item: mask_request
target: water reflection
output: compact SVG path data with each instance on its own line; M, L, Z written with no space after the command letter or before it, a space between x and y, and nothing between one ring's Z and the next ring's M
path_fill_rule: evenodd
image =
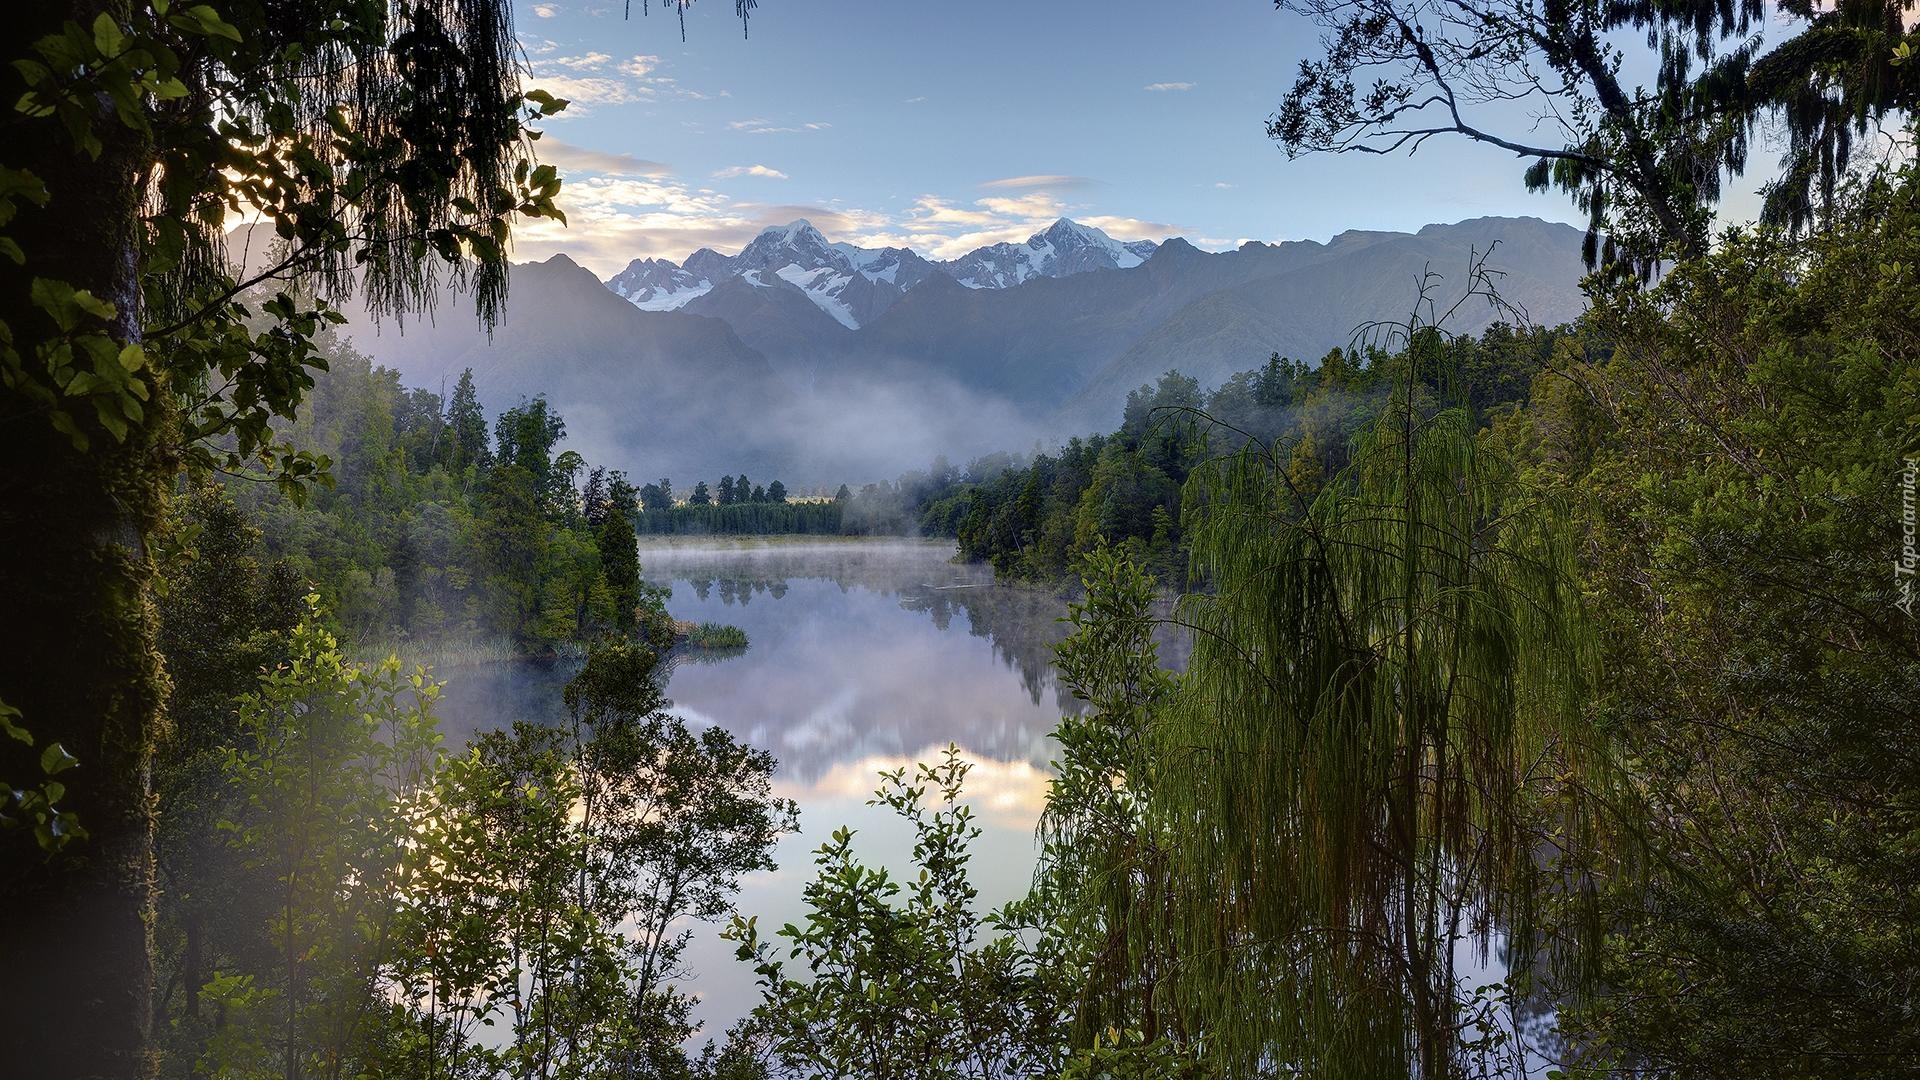
M811 784L835 768L870 757L901 757L955 740L987 759L1044 766L1050 757L1046 735L1075 703L1057 684L1050 665L1052 647L1064 634L1064 601L1048 592L995 586L986 568L951 563L951 547L914 541L642 548L643 570L649 580L674 589L669 608L677 618L738 624L752 643L745 654L717 665L677 664L667 685L677 711L693 719L717 723L779 757L785 779Z
M714 664L677 660L666 685L675 712L696 723L719 725L780 759L776 790L800 803L802 831L775 852L781 870L748 879L739 898L740 910L774 926L802 918L801 889L812 874L812 852L840 825L853 827L864 860L901 872L909 864L910 832L886 813L866 805L880 770L932 760L947 743L958 743L975 766L966 789L982 830L972 868L984 908L1021 895L1030 881L1034 859L1033 827L1042 806L1054 746L1048 736L1063 712L1078 707L1059 685L1051 665L1052 648L1065 634L1066 601L1046 591L996 586L986 568L951 563L953 547L935 542L852 542L643 544L640 557L647 580L673 588L669 609L679 619L737 624L751 642L746 652ZM519 718L560 719L560 691L576 666L552 662L450 670L441 714L451 741ZM715 1035L758 1000L751 973L714 934L702 931L687 954L708 1035Z

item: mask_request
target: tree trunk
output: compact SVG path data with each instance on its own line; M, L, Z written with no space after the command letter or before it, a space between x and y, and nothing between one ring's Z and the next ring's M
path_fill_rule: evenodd
M18 710L37 745L0 747L0 779L16 784L37 782L39 748L60 741L80 764L57 778L88 837L48 857L19 829L0 838L0 964L13 988L0 1012L0 1040L12 1075L57 1078L140 1078L152 1072L147 1039L152 1007L151 915L154 896L153 839L149 770L167 687L157 652L145 540L157 523L167 481L173 474L164 386L153 375L146 418L116 442L85 413L76 417L92 444L81 452L16 391L0 387L0 698ZM6 230L26 252L25 268L0 258L0 313L30 374L38 369L33 350L55 331L27 299L32 278L64 281L117 305L116 339L139 340L140 186L150 148L105 109L94 127L106 145L97 159L75 152L57 122L36 122L0 143L0 160L44 179L52 198L45 208L26 206ZM69 19L88 26L100 11L124 17L126 0L31 0L9 12L13 57ZM9 108L23 89L11 66L0 66L0 96Z

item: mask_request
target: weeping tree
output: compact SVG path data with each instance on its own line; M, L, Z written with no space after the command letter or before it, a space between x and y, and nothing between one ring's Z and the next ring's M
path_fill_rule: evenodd
M250 475L298 490L327 464L274 441L272 422L291 416L321 366L313 335L348 295L388 318L426 310L447 286L470 290L482 321L495 319L505 294L509 229L518 218L557 217L558 175L536 160L531 123L566 104L538 90L524 93L508 0L32 0L12 8L0 85L0 401L0 612L0 782L0 846L4 846L0 955L14 977L37 988L0 1011L0 1043L33 1075L134 1076L148 1072L153 809L148 775L168 687L155 644L148 545L160 528L169 485L182 468ZM244 217L259 224L230 238L224 226Z
M1445 341L1431 317L1402 328L1405 370L1388 408L1354 444L1351 464L1308 501L1291 488L1283 450L1253 445L1198 472L1189 483L1193 577L1208 588L1183 602L1181 618L1196 631L1191 667L1155 727L1154 803L1173 887L1165 917L1179 953L1178 995L1209 1054L1231 1076L1288 1068L1316 1077L1457 1076L1474 1052L1496 1044L1502 1016L1463 959L1503 943L1516 971L1531 963L1533 896L1549 884L1547 828L1583 828L1577 805L1548 804L1558 776L1584 767L1578 693L1589 662L1567 548L1553 509L1523 494L1509 465L1483 446L1468 415L1419 389L1435 383Z

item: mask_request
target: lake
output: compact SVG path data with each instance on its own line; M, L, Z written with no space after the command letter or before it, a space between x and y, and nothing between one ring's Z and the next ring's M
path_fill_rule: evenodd
M802 831L777 847L778 870L749 877L738 896L738 908L770 928L802 918L801 890L813 874L812 853L838 826L850 826L865 861L901 872L909 865L910 833L887 812L866 806L881 770L933 759L951 741L974 764L966 790L983 833L973 848L972 876L985 910L1027 891L1036 854L1033 830L1044 799L1053 726L1077 704L1058 686L1051 663L1053 645L1065 635L1066 601L1047 591L994 584L989 568L954 563L952 543L909 541L689 541L641 543L643 575L673 591L668 607L675 618L740 626L751 642L745 653L715 662L677 661L666 685L675 712L694 724L716 724L780 759L775 791L799 803ZM514 718L560 718L559 690L572 673L571 664L518 664L452 669L442 711L451 740ZM686 986L700 994L704 1037L716 1037L759 999L751 971L712 930L702 928L689 950Z

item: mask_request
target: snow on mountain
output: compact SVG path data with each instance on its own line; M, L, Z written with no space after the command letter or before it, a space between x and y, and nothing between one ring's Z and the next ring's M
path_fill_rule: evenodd
M711 290L715 282L707 276L696 274L667 260L643 259L631 262L625 270L606 282L608 288L642 310L657 311L672 310Z
M1152 240L1123 243L1094 228L1061 218L1042 232L1034 234L1023 244L1000 243L981 248L943 266L944 271L969 288L1008 288L1038 277L1062 277L1101 269L1125 269L1140 265L1158 247Z
M1007 288L1037 277L1059 277L1101 269L1123 269L1140 265L1159 245L1147 240L1122 243L1098 229L1062 218L1023 244L994 244L947 263L935 263L906 248L871 249L830 241L805 219L763 230L739 254L731 257L703 248L678 265L663 259L636 260L607 283L608 288L644 310L674 310L712 290L720 281L745 276L757 287L792 286L842 325L854 330L881 314L909 290L932 276L944 274L971 288Z

